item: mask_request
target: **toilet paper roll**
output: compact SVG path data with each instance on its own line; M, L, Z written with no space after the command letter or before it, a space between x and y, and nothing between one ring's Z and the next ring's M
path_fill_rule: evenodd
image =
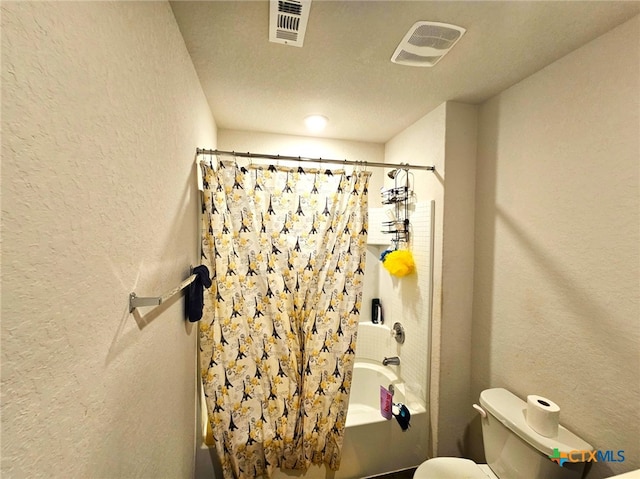
M560 407L549 399L535 395L529 395L527 398L527 414L526 419L529 426L538 433L546 437L556 437L558 433Z

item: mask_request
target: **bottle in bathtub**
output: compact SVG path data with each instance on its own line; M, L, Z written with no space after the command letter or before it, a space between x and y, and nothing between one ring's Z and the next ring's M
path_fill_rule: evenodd
M379 298L372 298L372 316L371 321L375 324L383 324L384 320L382 306Z
M380 386L380 408L381 414L385 419L390 420L392 417L392 403L393 397L390 391L387 390L384 386Z

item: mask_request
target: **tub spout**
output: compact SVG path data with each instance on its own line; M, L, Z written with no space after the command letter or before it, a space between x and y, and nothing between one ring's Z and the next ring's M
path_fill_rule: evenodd
M396 356L397 357L385 357L382 362L382 363L384 366L393 365L400 365L400 358Z

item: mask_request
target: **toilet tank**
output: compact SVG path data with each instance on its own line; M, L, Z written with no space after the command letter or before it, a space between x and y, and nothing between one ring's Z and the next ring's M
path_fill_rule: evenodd
M560 466L550 458L554 453L554 449L558 449L559 453L568 453L572 451L593 451L592 446L562 426L559 427L558 437L548 438L539 434L529 427L526 421L527 403L504 388L494 388L483 391L480 395L480 404L487 414L482 420L482 426L485 456L489 466L500 479L580 479L584 471L584 463L565 462Z

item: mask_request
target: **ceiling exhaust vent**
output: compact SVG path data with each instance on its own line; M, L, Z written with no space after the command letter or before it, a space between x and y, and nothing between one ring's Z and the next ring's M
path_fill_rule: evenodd
M396 49L391 58L392 62L404 65L426 67L432 67L453 47L466 31L463 27L442 23L435 22L419 21L413 25Z
M303 45L309 14L311 4L311 0L270 0L270 18L269 41L293 46L302 47Z

